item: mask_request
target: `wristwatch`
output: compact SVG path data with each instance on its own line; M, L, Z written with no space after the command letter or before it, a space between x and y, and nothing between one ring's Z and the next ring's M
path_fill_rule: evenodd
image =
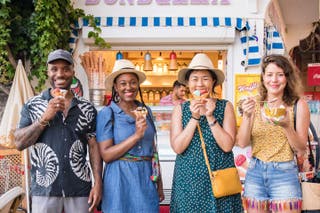
M212 127L213 126L218 122L216 118L214 121L209 123L209 126Z

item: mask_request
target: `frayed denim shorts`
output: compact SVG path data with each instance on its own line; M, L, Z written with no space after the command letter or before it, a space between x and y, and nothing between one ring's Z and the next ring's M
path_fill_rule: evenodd
M248 199L253 199L263 201L269 200L270 201L279 200L277 201L286 200L300 200L302 196L301 188L298 176L298 168L296 163L294 160L285 162L264 162L256 158L252 158L249 165L246 175L245 180L244 197Z

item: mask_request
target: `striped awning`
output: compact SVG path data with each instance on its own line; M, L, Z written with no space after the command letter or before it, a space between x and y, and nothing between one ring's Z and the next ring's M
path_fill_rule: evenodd
M246 20L242 18L220 17L95 17L96 22L97 26L104 27L176 27L191 26L222 27L220 26L227 27L234 27L239 30L241 30L246 27L249 28L248 24ZM88 20L84 19L80 19L78 23L78 27L85 26L85 27L89 25Z
M261 56L259 49L258 42L258 37L251 35L250 27L248 22L246 18L226 17L127 17L123 16L119 17L110 17L95 17L95 20L98 27L110 27L114 28L119 27L140 27L145 28L170 27L174 28L175 27L220 27L234 28L241 32L240 40L243 46L244 66L256 66L260 64ZM74 29L72 31L71 36L69 41L71 50L72 52L75 47L75 44L78 37L78 33L77 31L83 27L89 27L88 20L81 18L75 25Z
M254 35L250 35L250 32L246 30L244 30L240 32L240 39L243 49L243 54L245 57L241 64L246 67L251 66L256 66L260 64L261 58L261 54L259 50L258 41L258 36Z
M266 55L275 54L284 54L285 50L283 41L280 34L274 26L266 26L265 29L265 33L266 43L265 41L266 46L265 47L266 51Z

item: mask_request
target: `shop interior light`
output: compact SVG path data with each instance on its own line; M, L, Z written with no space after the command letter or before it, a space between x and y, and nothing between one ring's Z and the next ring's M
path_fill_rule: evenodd
M137 63L136 62L135 69L139 71L140 71L140 65Z
M147 51L144 57L144 71L152 71L153 69L152 60L151 53L150 55L149 51Z
M176 53L172 50L172 52L171 52L169 57L170 57L169 71L170 70L176 70L178 69L177 62L177 57Z
M218 69L223 70L223 61L221 52L219 50L218 57Z
M118 53L116 55L116 60L123 59L123 55L119 50Z
M140 85L145 86L151 86L152 84L152 82L151 82L147 79Z
M159 56L155 59L161 61L163 60L162 53L163 52L159 52Z

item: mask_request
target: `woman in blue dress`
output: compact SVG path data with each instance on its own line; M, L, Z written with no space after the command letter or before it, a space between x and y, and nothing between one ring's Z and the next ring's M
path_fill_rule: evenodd
M158 177L158 181L154 181L153 171L157 171L152 166L152 159L154 148L155 129L150 108L146 107L141 97L140 85L146 78L144 73L136 70L132 62L124 59L116 60L112 73L106 79L106 89L112 92L112 101L110 105L105 107L98 113L97 122L97 140L99 144L100 153L106 165L104 172L103 188L102 211L108 213L155 213L159 212L159 204L164 198L161 177ZM138 91L142 102L136 101Z
M234 195L217 198L213 196L209 174L206 166L197 125L199 124L202 132L210 165L212 171L225 168L234 167L234 160L232 150L235 142L236 126L235 116L232 104L226 100L221 99L217 99L213 97L215 87L222 84L224 80L224 75L222 71L214 68L212 63L209 57L203 53L199 53L193 58L188 67L179 71L178 78L179 82L186 83L189 87L190 92L195 98L175 107L172 114L171 137L171 146L177 154L173 179L172 194L170 208L171 213L201 212L205 213L238 213L243 212L241 197L240 193Z

